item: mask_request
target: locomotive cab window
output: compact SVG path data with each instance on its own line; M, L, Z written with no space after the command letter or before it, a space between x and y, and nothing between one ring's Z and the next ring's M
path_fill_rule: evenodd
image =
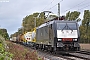
M77 28L76 25L77 27L76 23L67 23L68 27L74 30L77 30Z
M68 30L72 29L73 30L77 30L76 25L77 27L76 23L57 23L57 29L60 30Z

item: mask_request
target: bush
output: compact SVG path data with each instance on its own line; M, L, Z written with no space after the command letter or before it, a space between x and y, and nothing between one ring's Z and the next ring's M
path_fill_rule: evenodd
M0 34L0 60L11 60L11 59L13 55L9 52L6 51L7 47L6 42L5 44L5 40Z

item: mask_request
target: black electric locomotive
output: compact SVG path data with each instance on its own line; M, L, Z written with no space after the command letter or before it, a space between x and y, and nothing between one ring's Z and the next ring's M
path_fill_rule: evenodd
M79 36L80 38L78 23L75 21L60 20L50 20L52 21L48 21L36 28L36 41L35 45L36 43L35 47L38 49L48 50L53 51L79 51L80 50L80 46L78 40L79 42Z

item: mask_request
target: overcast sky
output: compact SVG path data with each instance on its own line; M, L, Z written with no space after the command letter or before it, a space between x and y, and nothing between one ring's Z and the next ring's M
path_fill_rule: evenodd
M80 18L84 17L83 16L83 14L84 10L88 9L89 11L90 7L89 8L90 4L90 0L62 0L64 1L58 0L0 0L0 28L6 28L8 31L9 35L12 34L18 30L19 27L20 29L22 21L25 16L28 15L35 13L33 12L38 12L47 11L47 10L51 11L56 14L57 14L58 10L57 12L58 9L57 8L57 3L61 2L60 3L60 15L64 15L67 13L65 12L72 11L80 11L81 13Z

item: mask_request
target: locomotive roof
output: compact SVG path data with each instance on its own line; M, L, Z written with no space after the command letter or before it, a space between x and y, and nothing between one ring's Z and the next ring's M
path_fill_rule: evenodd
M64 20L52 20L54 21L50 21L43 23L45 24L41 24L41 25L37 27L38 28L36 29L41 28L48 25L55 23L53 22L58 23L78 23L76 21L72 21Z

